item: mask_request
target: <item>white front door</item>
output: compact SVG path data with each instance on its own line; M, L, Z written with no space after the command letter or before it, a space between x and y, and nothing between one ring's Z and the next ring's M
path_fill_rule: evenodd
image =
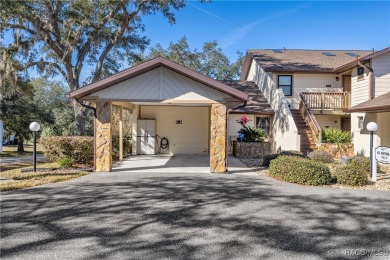
M156 134L156 120L143 119L142 120L138 120L137 128L137 154L155 154Z

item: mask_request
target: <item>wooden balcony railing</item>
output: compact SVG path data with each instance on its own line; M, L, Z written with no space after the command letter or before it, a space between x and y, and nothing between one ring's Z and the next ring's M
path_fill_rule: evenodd
M309 109L316 110L337 110L346 111L350 106L350 94L347 92L323 93L309 92L302 92L301 97L307 105Z
M315 139L316 143L320 144L322 139L322 130L317 121L315 117L312 113L305 100L303 93L300 94L299 110L305 121L308 124Z

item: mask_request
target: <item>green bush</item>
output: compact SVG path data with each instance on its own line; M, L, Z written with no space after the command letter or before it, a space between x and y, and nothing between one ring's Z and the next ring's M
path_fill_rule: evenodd
M348 131L344 131L340 129L332 128L326 128L322 130L322 143L351 143L352 137L351 133Z
M114 158L118 159L119 157L119 135L113 135L112 140L113 144L112 153ZM123 139L123 153L124 157L128 156L132 154L132 144L131 139Z
M270 167L269 166L271 161L277 158L282 155L289 156L300 157L304 158L305 156L300 151L292 150L284 150L280 152L282 153L277 154L273 154L267 155L263 157L263 161L262 166Z
M280 156L270 162L269 175L277 179L293 183L312 185L323 185L328 183L331 177L330 170L325 164L318 162L313 161L308 159L291 156Z
M54 136L50 137L40 137L40 144L42 147L45 157L54 162L58 161L62 158L67 157L72 158L75 163L91 164L93 162L94 154L94 144L93 137L67 136L69 137L61 136Z
M337 168L335 172L335 175L337 179L337 183L345 185L358 186L362 186L366 184L368 180L368 174L369 162L367 165L367 160L363 157L355 157L349 162L348 163Z
M70 157L66 156L58 160L58 163L61 168L69 168L73 166L74 162L74 160Z
M248 126L244 126L237 132L244 135L244 141L247 142L264 142L264 140L267 136L264 130L262 129L257 128Z
M332 154L328 153L330 152L322 151L313 151L309 153L308 157L313 160L316 161L326 163L333 163L334 161Z

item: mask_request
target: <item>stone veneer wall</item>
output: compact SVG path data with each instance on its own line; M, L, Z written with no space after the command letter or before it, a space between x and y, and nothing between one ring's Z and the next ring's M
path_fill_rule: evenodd
M271 144L267 142L243 142L233 141L233 154L236 158L251 159L260 159L264 157L266 155L268 155L272 153L271 148Z
M343 156L353 157L354 155L354 145L352 144L337 144L325 143L321 143L319 147L318 148L319 151L324 151L328 152L333 155L334 158L337 159L341 159L342 156L345 155Z
M95 121L96 127L96 131L95 135L96 139L96 153L95 170L98 172L108 172L112 170L112 135L111 112L111 102L96 102L96 116Z
M210 145L210 172L215 173L225 173L227 168L226 165L226 131L227 133L226 124L226 106L222 104L212 104L211 107L210 118L211 122Z

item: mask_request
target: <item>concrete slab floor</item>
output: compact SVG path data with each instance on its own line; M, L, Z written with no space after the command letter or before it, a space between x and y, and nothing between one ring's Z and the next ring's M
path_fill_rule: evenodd
M172 173L210 173L209 162L209 155L190 154L188 155L140 155L127 157L123 161L117 162L113 165L113 172L143 172L148 173L152 172L161 173L167 172ZM256 173L238 160L232 156L228 156L228 164L229 174L255 175Z

